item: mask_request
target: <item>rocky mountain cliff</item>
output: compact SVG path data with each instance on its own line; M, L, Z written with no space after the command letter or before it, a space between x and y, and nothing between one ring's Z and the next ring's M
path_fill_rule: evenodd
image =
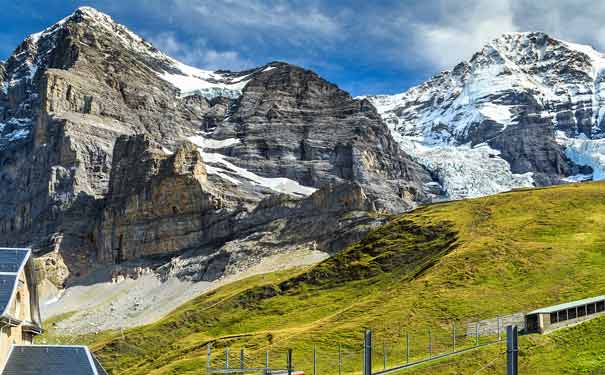
M505 34L487 44L469 60L456 65L451 71L444 71L418 86L398 95L368 97L389 125L402 148L436 175L451 199L491 194L516 187L548 185L580 180L601 179L605 165L604 82L605 56L590 47L560 41L541 32Z
M0 246L33 246L48 280L61 287L67 281L83 277L100 265L126 267L131 262L145 260L163 275L210 281L245 268L265 256L304 246L333 254L382 220L370 212L402 212L441 193L428 171L399 148L379 114L367 100L357 100L312 72L286 63L273 63L244 72L211 72L189 67L167 56L105 14L85 7L38 34L30 35L0 67Z

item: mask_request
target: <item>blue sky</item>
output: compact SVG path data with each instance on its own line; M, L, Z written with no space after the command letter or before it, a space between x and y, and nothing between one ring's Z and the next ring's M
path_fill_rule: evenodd
M401 92L441 70L450 68L463 59L467 59L485 43L504 32L515 31L544 31L565 40L590 44L601 51L605 46L605 3L585 0L567 1L494 0L490 1L452 0L395 1L321 0L298 1L272 0L108 0L86 1L64 0L0 0L0 59L5 59L27 35L44 29L83 5L92 6L111 15L114 19L155 44L159 49L184 62L201 68L238 70L253 67L274 60L283 60L311 69L355 95Z

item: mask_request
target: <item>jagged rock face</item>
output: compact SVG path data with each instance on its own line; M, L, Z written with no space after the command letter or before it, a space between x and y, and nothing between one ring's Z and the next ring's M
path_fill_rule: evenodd
M230 232L219 234L199 247L185 252L159 268L159 272L166 276L170 275L193 280L213 280L220 276L235 274L262 261L262 259L277 254L287 254L298 249L318 250L334 254L349 245L362 239L368 231L386 222L386 217L372 214L372 205L361 186L355 183L345 183L335 186L325 186L303 200L287 195L273 195L264 199L253 210L237 212L237 220L231 220L232 227L221 226L221 228L230 228ZM218 245L211 244L221 238Z
M99 228L93 240L97 244L98 262L119 263L147 256L170 256L187 250L191 259L171 271L188 278L211 280L222 275L227 269L239 269L246 265L252 265L264 256L268 256L292 247L308 246L333 253L362 236L365 231L380 221L367 213L375 210L374 203L359 184L347 183L328 185L303 200L284 194L270 195L253 205L244 205L248 198L239 187L218 185L209 181L200 151L187 141L171 155L166 154L148 136L121 136L116 142L110 187Z
M67 268L53 274L53 281L89 272L97 263L121 263L148 256L161 257L187 252L193 260L180 260L186 265L169 271L195 279L211 279L283 249L310 245L332 253L367 231L376 221L366 210L402 211L438 193L427 172L398 148L380 117L367 101L356 100L311 72L287 64L274 63L244 72L205 71L187 66L157 51L153 46L92 8L83 8L51 27L26 39L0 69L0 245L26 245ZM284 192L291 195L286 199L278 195Z
M579 169L569 162L563 153L563 147L556 143L554 131L546 119L539 117L526 117L519 120L518 124L511 125L498 134L489 139L488 144L497 150L501 150L501 157L510 162L511 172L519 174L532 171L535 183L540 186L560 183L560 176L567 176L578 173Z
M140 135L131 137L123 136L117 139L114 155L114 165L112 169L110 188L98 236L98 261L109 263L120 263L124 261L152 255L166 255L196 246L202 243L206 233L221 216L217 211L221 210L226 204L218 191L208 184L206 171L200 155L196 147L189 143L179 148L175 154L167 155L146 136Z
M401 142L403 148L420 160L425 159L427 165L433 163L437 155L442 156L443 152L435 151L455 148L454 152L458 153L478 145L486 144L493 149L492 154L507 161L511 169L499 171L499 177L508 173L508 184L502 185L501 190L523 185L524 178L513 182L515 175L531 173L533 185L546 185L563 182L567 177L581 173L590 173L590 169L601 168L596 163L586 164L584 168L575 164L581 157L573 157L565 146L564 138L601 139L604 134L603 114L605 114L604 102L603 69L605 65L605 57L590 47L561 41L542 33L512 33L505 34L489 43L468 61L458 64L453 70L440 73L424 83L401 94L368 98L373 102ZM460 180L461 184L488 184L495 176L483 176L469 164L455 158L451 167L468 169L468 178Z
M229 154L237 165L262 175L270 177L284 176L307 186L319 187L344 181L355 181L361 183L374 201L378 209L393 211L409 209L416 202L427 198L427 186L432 180L428 173L399 149L373 107L367 101L351 99L350 95L322 79L312 72L286 64L273 64L270 69L255 76L246 86L234 112L229 119L218 126L211 136L221 138L235 138L242 140L229 150Z

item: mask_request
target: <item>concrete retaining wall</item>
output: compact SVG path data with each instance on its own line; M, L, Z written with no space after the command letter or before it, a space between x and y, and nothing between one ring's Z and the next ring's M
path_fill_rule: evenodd
M522 311L517 313L490 319L483 320L476 322L468 323L466 331L466 335L472 337L476 337L478 329L479 336L489 336L498 335L498 330L504 333L507 325L517 325L520 331L525 328L525 315Z

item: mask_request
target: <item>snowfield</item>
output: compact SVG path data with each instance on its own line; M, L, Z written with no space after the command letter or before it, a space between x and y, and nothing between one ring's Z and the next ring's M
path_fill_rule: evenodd
M171 66L181 73L166 72L158 73L161 78L175 86L180 92L180 97L185 97L193 95L199 95L209 99L221 96L233 99L237 99L241 95L244 88L251 79L252 74L260 72L268 72L276 67L269 66L264 68L242 76L232 77L216 72L204 70L189 66L172 58L164 56L171 61Z
M173 66L182 73L180 74L165 72L158 75L173 85L180 91L180 97L184 97L196 94L210 99L220 96L236 99L241 95L242 90L249 81L249 75L234 79L230 79L220 74L205 70L195 68L174 60Z

